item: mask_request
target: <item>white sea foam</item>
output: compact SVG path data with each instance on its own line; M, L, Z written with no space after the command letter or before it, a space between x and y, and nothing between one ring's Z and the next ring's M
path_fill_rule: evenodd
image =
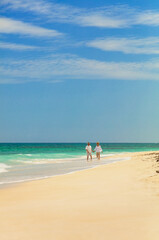
M86 156L84 155L80 155L82 156L78 156L73 158L69 157L71 158L37 158L29 159L29 160L27 159L23 160L25 159L20 160L19 158L19 160L15 159L16 160L11 160L12 162L16 162L15 161L20 163L27 164L34 164L32 165L39 164L56 163L64 163L74 161L85 160L86 158ZM101 159L105 158L106 157L114 156L116 154L101 154ZM94 154L92 155L93 159L96 159L96 155ZM30 154L26 154L24 155L28 155Z
M21 156L23 155L24 156L32 156L32 154L17 154Z
M9 171L7 169L12 167L3 163L0 163L0 173L7 172Z
M16 162L27 164L45 164L49 162L47 161L45 161L41 160L40 162L40 158L37 162L37 160L16 160Z
M25 160L14 160L14 163L16 161L17 162L25 164L41 164L56 163L65 163L66 162L65 159L42 159L38 158L40 159ZM71 161L73 160L69 159L71 163ZM68 159L67 162L69 162Z

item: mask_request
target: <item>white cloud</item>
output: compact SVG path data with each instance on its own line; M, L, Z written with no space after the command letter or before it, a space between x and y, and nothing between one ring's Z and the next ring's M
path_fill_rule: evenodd
M159 38L157 37L149 37L147 38L143 38L139 39L135 38L112 38L98 39L91 41L86 44L87 46L97 48L106 51L115 51L122 52L126 54L159 54Z
M56 21L61 19L63 21L67 19L67 21L78 14L78 13L82 11L79 9L77 9L68 5L58 4L53 3L55 2L50 2L43 0L13 0L15 1L9 0L1 0L0 5L8 10L21 10L27 12L31 12L38 15L39 16L45 16L50 19L54 19Z
M159 26L159 11L155 11L147 10L149 11L144 11L136 15L136 19L135 23L138 24L153 26Z
M38 49L38 47L34 46L19 44L5 42L1 42L0 40L0 48L3 49L17 50L21 50L19 51L24 50L31 50Z
M20 34L33 36L40 37L56 37L61 35L61 33L60 33L55 30L46 29L41 27L36 26L28 23L25 23L21 21L10 19L11 18L0 17L0 33L4 33L8 34L12 33L13 34Z
M89 14L85 16L80 16L76 17L76 23L78 23L82 26L88 26L106 28L119 28L127 25L126 21L121 19L114 18L107 16L101 16L103 15L96 13L98 14Z
M131 8L127 5L115 5L98 8L79 8L64 4L60 4L52 2L41 0L1 0L0 5L1 7L5 7L3 9L30 12L37 15L40 17L44 16L51 21L76 24L82 26L98 27L107 28L118 28L131 26L136 25L144 25L159 26L159 10L154 11L150 10L143 10L139 9Z
M45 58L29 60L17 60L19 61L11 60L4 60L0 62L0 70L1 74L0 79L9 79L11 78L21 80L22 82L33 81L43 81L47 82L54 81L61 81L70 79L87 80L109 80L113 79L122 80L159 80L159 58L152 61L142 62L105 62L83 58L80 58L76 56L66 55L52 55L51 57Z
M76 24L82 26L109 28L119 28L128 26L130 23L127 17L133 15L133 10L126 6L111 6L100 8L91 8L87 9L83 8L76 8L69 5L60 4L56 4L52 2L49 2L41 0L35 0L37 1L29 0L1 0L0 5L12 10L20 10L28 12L28 11L41 17L44 16L51 21L66 23Z

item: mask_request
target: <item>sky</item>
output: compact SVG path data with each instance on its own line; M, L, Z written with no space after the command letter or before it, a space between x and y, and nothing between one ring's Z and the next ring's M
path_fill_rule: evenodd
M153 2L142 0L135 1L91 0L82 0L78 1L68 0L60 0L56 1L48 0L0 0L0 7L0 136L0 142L93 142L97 141L104 142L159 142L159 113L158 109L159 95L159 2L155 0Z

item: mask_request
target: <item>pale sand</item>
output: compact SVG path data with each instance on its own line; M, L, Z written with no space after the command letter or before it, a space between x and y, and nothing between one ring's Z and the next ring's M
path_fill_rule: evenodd
M156 157L159 153L154 153L149 153L127 154L132 156L131 160L124 161L74 173L72 174L54 177L53 178L25 183L12 187L0 190L0 240L101 240L159 240L159 176L156 172L159 165L156 161Z

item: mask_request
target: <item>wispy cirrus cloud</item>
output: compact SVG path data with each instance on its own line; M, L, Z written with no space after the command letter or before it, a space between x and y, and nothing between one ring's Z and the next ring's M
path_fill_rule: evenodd
M62 33L58 32L59 31L44 28L36 26L32 24L23 22L18 20L14 20L10 18L2 17L0 17L0 33L11 34L20 34L27 35L35 37L57 37L62 35Z
M17 50L21 51L22 50L34 50L39 48L35 46L26 45L22 44L11 43L5 42L0 41L0 48L3 49Z
M96 27L105 28L122 28L131 26L136 25L144 25L159 26L159 10L143 10L131 8L127 5L120 5L106 6L99 8L79 8L64 4L58 4L58 3L41 0L1 0L0 6L8 10L12 10L30 12L39 16L43 16L51 21L59 22L76 24L82 26Z
M105 15L100 13L96 12L98 13L92 13L81 16L76 17L75 22L76 20L76 23L82 26L94 27L109 28L119 28L127 26L127 21L124 20L126 19L122 19L118 17L103 16Z
M127 54L159 54L159 38L157 37L148 37L146 38L113 38L97 39L90 41L87 43L86 44L87 46L97 48L104 51L112 51L121 52Z
M54 81L61 81L70 79L87 80L109 80L113 79L122 80L159 80L159 59L155 59L150 61L140 62L114 62L98 61L93 59L81 58L77 56L67 55L51 55L51 56L39 59L27 60L8 60L4 60L0 62L0 70L1 74L0 79L3 79L3 84L5 79L18 79L18 82L45 81L49 82Z
M41 0L13 0L15 1L9 0L1 0L0 5L2 7L8 11L9 10L18 10L26 12L30 12L37 15L45 16L49 19L51 19L57 21L61 20L66 21L71 21L72 18L81 12L81 10L77 8L62 4L58 4L54 2L52 2Z
M123 5L102 7L100 8L76 8L69 5L59 4L42 0L14 0L15 1L9 0L1 0L0 5L8 10L8 9L13 10L18 10L28 12L41 16L45 17L51 21L66 23L76 24L82 26L96 27L107 28L120 28L128 26L134 23L134 9L131 9L127 6Z
M135 23L138 24L150 26L159 26L159 10L157 11L148 10L141 12L137 14L136 13L135 21L136 19Z

